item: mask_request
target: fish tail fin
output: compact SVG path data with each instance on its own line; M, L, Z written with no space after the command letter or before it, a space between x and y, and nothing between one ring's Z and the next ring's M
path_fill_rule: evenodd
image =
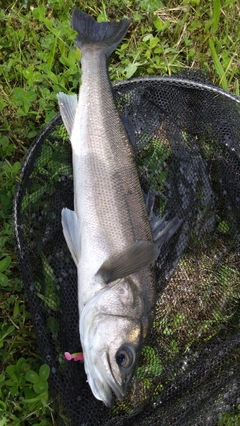
M77 48L78 47L82 50L87 46L91 45L95 45L97 49L103 49L107 56L110 56L111 54L122 40L127 32L130 22L128 19L124 19L118 22L104 22L98 23L94 18L87 14L75 8L72 15L72 26L73 30L77 31L78 35L76 39Z

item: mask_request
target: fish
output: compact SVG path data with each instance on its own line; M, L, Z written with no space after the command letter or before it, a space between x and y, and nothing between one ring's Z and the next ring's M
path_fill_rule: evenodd
M94 396L108 407L113 405L113 393L122 402L135 370L140 352L147 335L152 318L155 293L155 278L153 268L154 262L158 257L161 245L170 238L179 226L179 219L175 218L169 221L152 217L150 222L148 215L140 183L128 130L119 114L113 97L112 88L108 73L108 58L126 35L130 22L127 18L117 22L98 22L91 16L75 8L72 15L72 28L77 32L76 45L81 51L81 83L78 96L61 93L57 95L60 112L71 142L72 152L74 199L74 211L67 208L62 209L62 226L65 239L77 269L78 289L79 331L87 380ZM153 232L150 226L151 221L153 225Z

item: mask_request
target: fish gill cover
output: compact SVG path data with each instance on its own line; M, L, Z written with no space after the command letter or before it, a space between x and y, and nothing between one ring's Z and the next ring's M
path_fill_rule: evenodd
M142 351L136 371L123 401L114 400L114 406L110 409L94 398L87 382L83 363L65 360L63 352L81 352L78 324L77 289L76 269L64 239L61 223L61 208L73 208L73 188L71 150L68 137L59 114L48 124L31 147L23 165L14 203L14 219L17 253L42 359L51 367L50 384L59 418L58 424L75 426L108 425L172 425L226 425L230 415L239 413L240 399L240 162L240 99L211 84L200 75L192 72L164 78L140 78L115 84L113 90L115 101L121 114L132 120L135 136L135 156L142 188L146 191L150 186L158 192L154 210L160 216L185 218L177 234L163 246L156 263L157 286L154 321Z

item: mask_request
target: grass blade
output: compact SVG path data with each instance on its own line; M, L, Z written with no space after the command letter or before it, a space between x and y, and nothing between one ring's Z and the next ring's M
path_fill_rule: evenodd
M214 0L213 17L212 34L215 35L217 31L220 17L220 11L221 13L220 6L220 0Z
M209 39L209 45L211 53L212 59L213 60L216 71L218 74L220 78L220 83L221 83L223 88L226 90L228 89L227 78L226 80L225 72L218 57L214 44L212 39Z
M57 41L57 37L55 36L48 56L48 65L51 70L53 65L54 59L54 58L56 50Z

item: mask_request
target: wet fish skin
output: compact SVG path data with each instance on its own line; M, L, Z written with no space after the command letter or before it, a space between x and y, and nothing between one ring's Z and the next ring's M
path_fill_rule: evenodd
M88 377L88 381L93 393L97 399L102 399L106 406L111 407L113 402L112 395L112 390L119 400L123 400L137 363L141 348L149 326L151 305L145 300L144 293L139 293L138 287L130 277L109 285L104 288L85 306L80 321L81 338L85 352L89 355L84 360L85 370ZM131 352L132 360L125 366L119 365L116 357L119 352L124 354L126 349ZM139 274L139 278L145 279L149 279L148 272L145 268Z
M63 208L62 219L64 236L76 265L78 274L78 301L80 321L79 325L81 342L84 355L84 364L89 384L96 398L111 406L113 391L120 400L124 398L128 384L134 372L139 354L149 327L154 297L154 276L149 265L157 258L159 251L158 246L154 244L132 151L125 128L121 120L114 102L107 67L107 58L121 41L125 34L129 25L129 20L109 23L97 23L92 17L75 9L72 18L72 26L78 33L76 43L81 50L82 82L78 98L60 93L58 99L62 118L70 137L72 148L74 191L74 212ZM165 238L163 229L161 238Z

